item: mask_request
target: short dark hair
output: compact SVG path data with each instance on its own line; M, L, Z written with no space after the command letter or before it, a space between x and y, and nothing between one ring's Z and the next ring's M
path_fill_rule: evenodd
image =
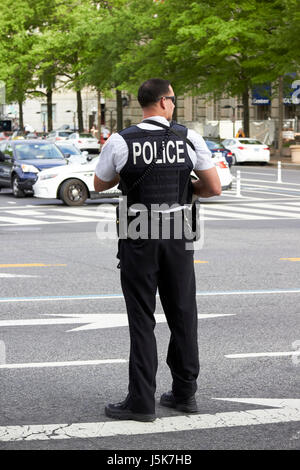
M147 107L153 104L159 100L163 96L169 93L170 81L158 78L153 78L143 82L138 91L138 101L142 108Z

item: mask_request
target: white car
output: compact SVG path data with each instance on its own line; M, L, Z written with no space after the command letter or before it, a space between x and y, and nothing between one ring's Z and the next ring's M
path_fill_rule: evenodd
M250 162L260 162L264 164L270 161L270 150L268 146L257 140L253 138L233 138L229 139L222 140L223 145L232 152L233 156L233 164L249 161Z
M72 131L68 130L58 130L54 131L51 131L48 135L46 139L47 140L53 142L65 140L72 134Z
M222 189L222 190L231 189L232 185L233 178L227 162L225 158L222 153L223 152L215 152L212 156L213 161L217 170L218 175L221 183Z
M75 132L68 137L68 142L72 143L74 145L79 149L82 151L88 151L89 154L99 154L100 152L100 144L97 138L92 135L93 134L85 133L79 133Z
M37 181L33 186L34 196L41 198L60 199L66 204L70 206L79 206L83 204L87 198L93 199L118 197L122 194L117 185L110 189L99 193L94 190L94 176L95 170L99 157L97 157L92 160L80 164L74 163L70 165L48 169L39 172ZM232 176L225 158L221 155L216 154L212 157L218 173L221 182L222 190L231 188L232 182ZM192 175L192 179L196 179L196 175Z
M71 164L64 167L66 171L61 171L61 167L54 167L50 169L39 172L37 181L33 186L34 196L41 198L60 199L69 206L79 206L83 204L87 198L93 199L119 197L121 193L116 186L106 191L99 193L94 190L94 174L99 156L91 160L81 164Z
M217 171L221 184L222 190L231 189L232 185L233 178L227 162L225 158L222 153L223 152L214 152L212 155L212 159ZM192 179L194 180L198 179L198 178L193 171L192 175Z

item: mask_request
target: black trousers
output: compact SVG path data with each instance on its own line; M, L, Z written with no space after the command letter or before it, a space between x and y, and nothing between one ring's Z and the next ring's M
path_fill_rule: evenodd
M173 378L172 389L174 396L179 399L186 398L193 395L198 387L196 382L199 372L199 361L197 335L197 314L193 252L185 249L185 241L173 239L167 240L139 240L123 239L119 241L119 252L122 288L126 304L128 315L130 338L129 379L129 400L131 409L136 412L147 413L154 413L155 407L156 374L158 365L156 341L154 333L155 321L156 294L158 289L161 301L171 333L167 358L167 362Z

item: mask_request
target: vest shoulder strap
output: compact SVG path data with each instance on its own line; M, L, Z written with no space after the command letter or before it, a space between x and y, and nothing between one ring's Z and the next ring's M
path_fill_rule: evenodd
M183 130L187 130L185 126L182 126L176 123L171 122L169 127L166 125L156 121L149 119L147 119L142 122L154 125L158 127L161 127L165 129L169 129L172 133L185 140L185 141L195 152L195 148L193 143L184 135L178 130L175 130L174 127L175 125L179 127L182 127Z

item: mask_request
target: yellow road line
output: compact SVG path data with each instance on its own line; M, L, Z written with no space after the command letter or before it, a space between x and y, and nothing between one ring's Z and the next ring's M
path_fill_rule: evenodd
M196 260L194 260L194 263L197 264L204 264L208 263L208 261Z
M280 260L283 260L294 261L292 262L296 261L300 261L300 258L280 258Z
M66 266L66 264L53 264L35 263L32 263L28 264L0 264L0 268L20 267L42 267L59 266Z

